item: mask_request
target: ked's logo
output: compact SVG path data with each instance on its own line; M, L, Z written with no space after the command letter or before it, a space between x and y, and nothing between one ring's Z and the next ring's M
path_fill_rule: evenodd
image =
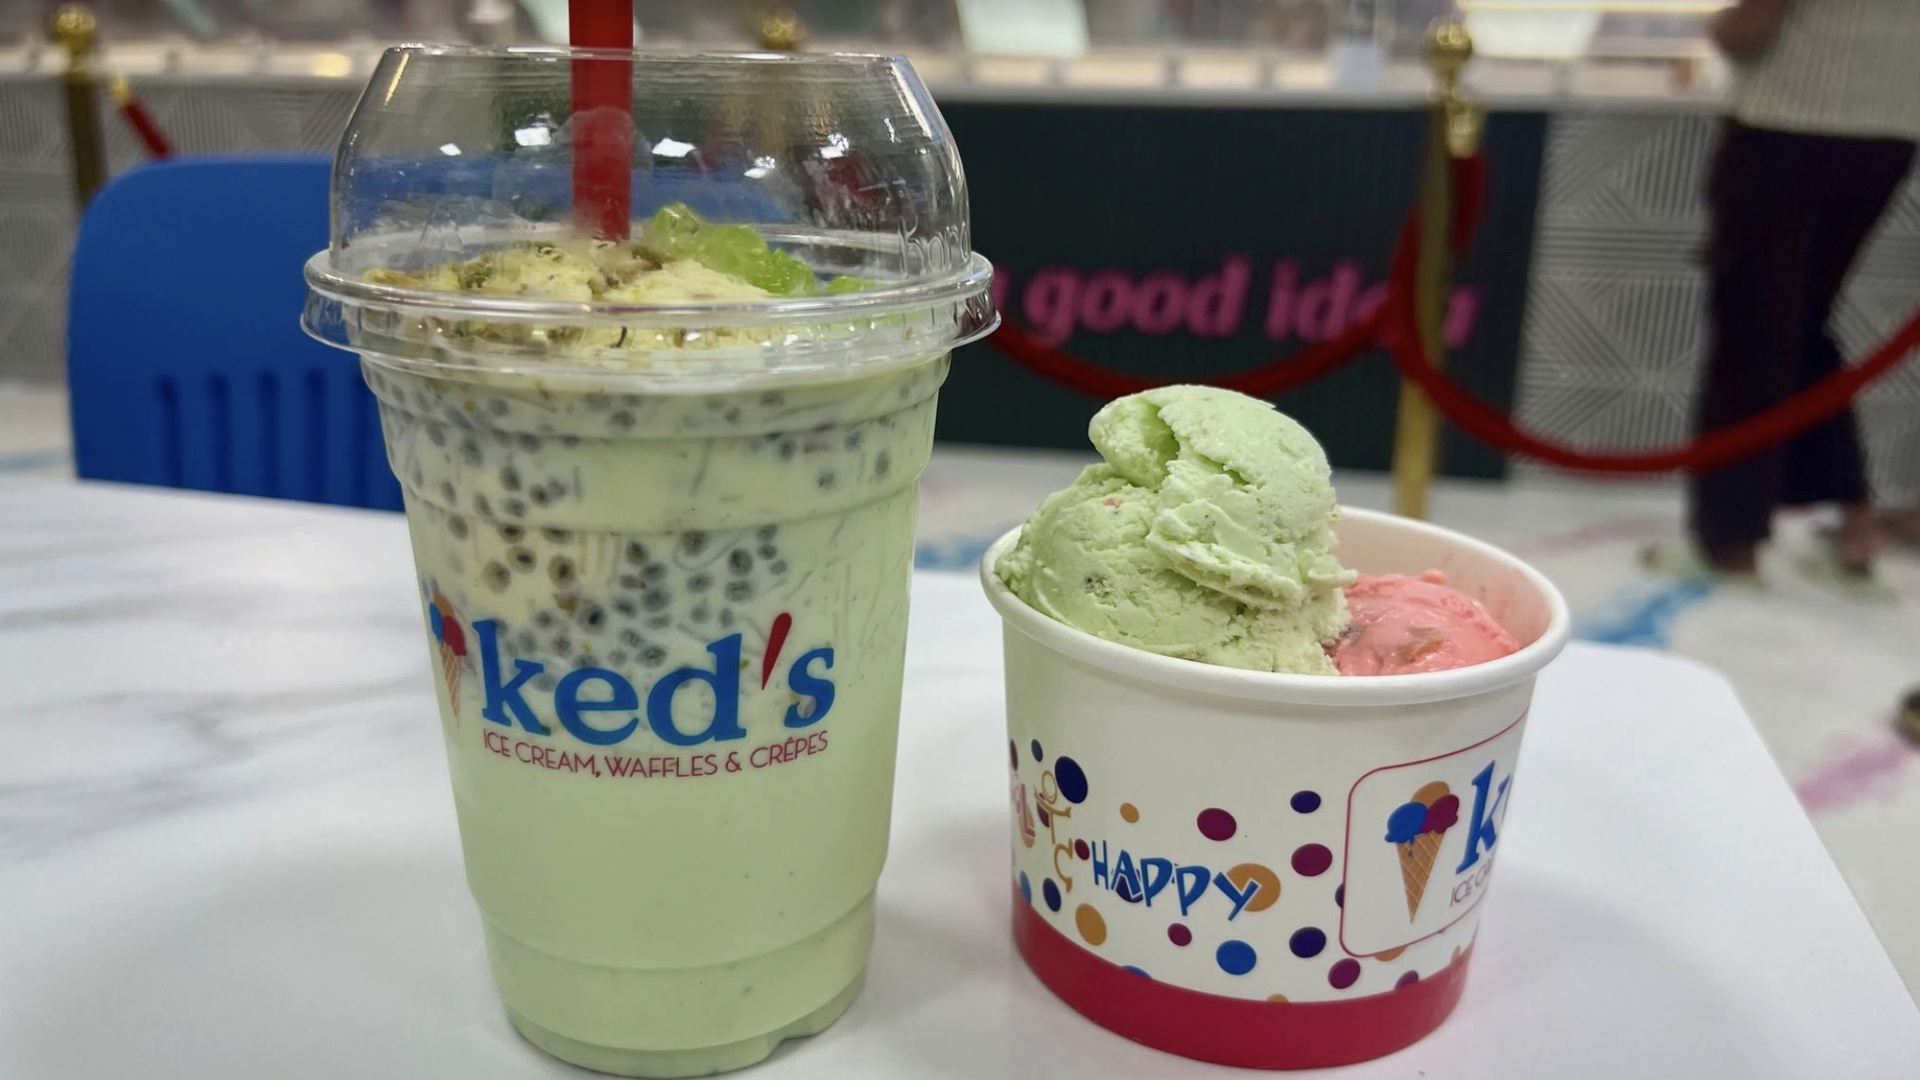
M602 747L622 743L645 726L661 741L679 747L744 739L740 710L747 665L743 661L743 635L735 633L706 644L710 664L682 667L665 673L647 689L643 703L640 689L619 672L596 666L577 666L561 676L551 692L551 714L566 732L583 743ZM473 622L471 651L477 654L483 719L507 727L519 726L531 735L549 737L554 733L530 704L531 682L547 670L546 663L504 655L496 619ZM788 729L807 728L823 720L835 702L835 686L830 676L836 653L831 646L812 649L794 658L785 673L787 688L799 699L787 707L782 721ZM465 658L470 645L456 618L437 595L427 614L442 654ZM788 612L779 614L769 629L766 652L759 663L759 690L769 686L794 620ZM673 706L677 694L696 684L705 684L712 692L712 712L697 723L675 722ZM457 709L463 665L455 660L444 665L453 706Z

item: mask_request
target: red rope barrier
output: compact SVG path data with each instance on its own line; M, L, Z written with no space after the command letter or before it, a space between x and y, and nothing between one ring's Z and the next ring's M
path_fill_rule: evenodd
M1389 298L1382 308L1387 317L1384 338L1401 373L1418 386L1447 418L1477 439L1501 452L1528 456L1566 469L1607 474L1649 473L1682 470L1701 473L1738 461L1783 442L1841 411L1868 385L1895 368L1920 346L1920 310L1865 360L1752 417L1680 445L1657 450L1627 453L1587 452L1528 433L1503 414L1479 401L1431 363L1421 342L1414 313L1418 234L1409 232L1396 254L1389 280Z
M1385 324L1386 304L1367 318L1352 324L1335 337L1254 368L1200 381L1259 397L1271 397L1330 373L1379 343ZM1090 395L1108 399L1193 379L1151 377L1119 372L1053 348L1022 327L1007 320L989 341L1007 356L1033 372ZM1484 202L1485 170L1481 158L1455 162L1455 184L1453 245L1456 252L1465 251L1478 227ZM1403 230L1400 245L1408 244L1415 222L1411 219Z
M130 99L121 109L124 118L129 124L151 157L158 159L171 157L173 153L172 147L150 113L138 99Z
M151 157L158 159L172 157L173 150L164 133L149 111L133 92L130 83L123 77L116 76L109 84L110 94L123 118L128 123Z
M1267 398L1333 371L1375 344L1384 344L1403 376L1425 393L1446 418L1483 443L1508 454L1523 455L1570 470L1616 475L1678 471L1707 471L1751 456L1785 441L1845 409L1864 388L1897 367L1920 346L1920 311L1863 361L1756 415L1678 446L1632 453L1588 452L1522 430L1511 419L1477 399L1429 361L1422 344L1414 308L1417 285L1418 213L1402 228L1389 275L1387 300L1373 316L1352 326L1337 337L1259 367L1207 380L1213 385ZM1025 329L1008 322L990 340L1006 354L1030 370L1092 395L1111 398L1181 381L1117 372L1047 346ZM1477 157L1455 162L1452 244L1457 254L1469 245L1482 217L1485 188L1484 160Z
M1279 358L1259 367L1202 381L1258 397L1271 397L1336 369L1377 343L1384 321L1385 305L1368 317L1351 325L1339 335L1291 356ZM1049 347L1025 329L1005 321L990 340L994 346L1029 370L1088 394L1108 399L1193 379L1148 377L1118 372Z

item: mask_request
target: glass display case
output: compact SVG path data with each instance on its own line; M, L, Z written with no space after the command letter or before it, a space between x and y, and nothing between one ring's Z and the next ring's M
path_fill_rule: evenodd
M1579 92L1585 66L1646 68L1645 83L1661 90L1702 81L1697 70L1674 74L1675 63L1712 67L1702 28L1721 0L1021 0L651 0L639 6L639 41L650 47L752 48L768 15L789 11L809 48L905 52L925 69L930 82L1050 85L1122 89L1279 90L1308 87L1364 89L1371 80L1393 85L1397 67L1415 65L1424 31L1436 18L1459 13L1473 31L1491 92ZM566 0L104 0L94 5L105 44L136 69L230 71L252 53L274 52L270 67L295 71L316 67L288 54L306 50L349 54L352 69L342 77L362 78L379 42L428 39L506 44L564 40ZM44 57L44 26L56 0L0 0L0 72ZM1072 34L1045 34L1030 17L1040 7L1074 23Z

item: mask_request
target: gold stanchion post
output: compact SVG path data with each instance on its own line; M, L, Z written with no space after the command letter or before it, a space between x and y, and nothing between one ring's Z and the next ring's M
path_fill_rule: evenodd
M56 10L50 22L51 33L68 53L68 68L63 78L67 110L75 195L78 206L83 209L104 182L106 173L97 92L97 79L92 69L91 59L97 40L97 25L94 15L84 4L68 3Z
M744 99L738 122L754 132L753 144L779 160L787 158L787 149L782 140L787 136L780 121L794 108L794 95L806 95L808 86L793 73L776 66L764 69L757 94ZM807 37L806 25L791 7L771 6L760 11L754 18L753 33L759 47L767 52L799 53Z
M1463 23L1444 19L1431 29L1426 40L1425 56L1437 79L1437 95L1430 115L1423 165L1420 201L1420 258L1416 268L1418 287L1415 312L1425 352L1438 364L1444 361L1443 325L1452 272L1450 237L1452 226L1452 159L1471 156L1477 148L1482 120L1481 110L1461 97L1459 76L1473 54L1472 41ZM1421 519L1427 516L1428 493L1436 467L1440 427L1438 414L1423 393L1409 381L1401 381L1392 468L1394 513Z
M777 7L762 12L755 23L755 36L761 48L769 51L788 52L798 52L806 37L805 26L796 12L791 7Z

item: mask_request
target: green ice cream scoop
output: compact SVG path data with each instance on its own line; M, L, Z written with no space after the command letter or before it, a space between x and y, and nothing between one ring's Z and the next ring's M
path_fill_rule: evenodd
M1097 637L1162 654L1227 666L1293 673L1334 673L1322 646L1343 631L1348 619L1341 588L1354 578L1331 554L1336 503L1325 453L1304 428L1262 401L1225 390L1176 385L1117 399L1093 417L1089 436L1107 463L1090 467L1070 486L1046 499L996 569L1009 588L1039 611Z

